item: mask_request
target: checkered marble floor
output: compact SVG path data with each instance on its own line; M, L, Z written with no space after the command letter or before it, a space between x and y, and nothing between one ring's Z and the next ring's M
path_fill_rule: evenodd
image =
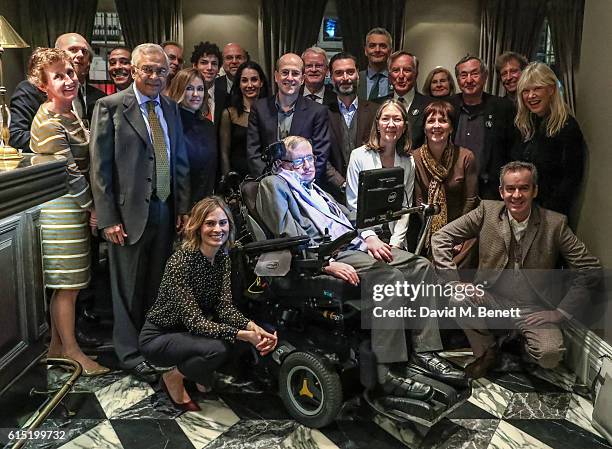
M375 415L357 398L347 401L334 424L320 430L311 430L292 420L275 394L256 387L252 383L238 384L227 378L218 393L196 396L202 411L182 413L173 406L165 394L119 371L97 378L81 378L64 403L66 407L58 407L42 427L65 430L65 440L30 443L27 448L148 449L219 449L224 448L299 449L418 448L511 449L612 448L591 425L592 404L571 391L576 377L566 370L560 369L553 372L541 370L530 373L510 372L495 374L475 382L471 398L454 412L431 428L425 435L418 434L409 427L403 428L381 416ZM469 353L454 352L446 355L460 365L469 361ZM51 387L67 374L50 370L48 374Z

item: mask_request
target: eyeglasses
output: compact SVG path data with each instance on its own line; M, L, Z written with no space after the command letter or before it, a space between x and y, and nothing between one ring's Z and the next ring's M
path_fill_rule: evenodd
M153 74L155 74L159 77L165 77L167 76L169 71L168 69L163 67L157 68L156 68L149 66L144 66L140 67L136 66L136 68L149 77L153 76Z
M298 169L302 167L307 162L311 165L315 164L316 159L316 155L310 155L291 160L287 160L283 159L282 161L284 162L288 162L292 164L294 169Z

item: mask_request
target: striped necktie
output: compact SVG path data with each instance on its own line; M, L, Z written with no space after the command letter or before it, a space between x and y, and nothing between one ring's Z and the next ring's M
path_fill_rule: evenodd
M170 194L170 175L167 148L162 127L155 111L156 101L147 101L148 119L151 131L152 140L155 153L156 181L156 196L162 201L166 201Z

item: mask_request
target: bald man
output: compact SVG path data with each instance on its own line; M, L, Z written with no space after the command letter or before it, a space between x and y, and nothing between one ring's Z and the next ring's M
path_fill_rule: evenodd
M79 95L73 102L74 109L83 120L87 127L91 118L95 102L106 95L86 82L92 58L92 52L89 43L80 35L76 33L67 33L58 37L55 43L55 47L64 50L70 55L80 83ZM26 79L16 87L10 102L11 119L10 132L10 145L29 152L30 129L33 119L39 107L46 100L45 95Z
M216 86L216 89L220 88L224 90L229 94L233 85L235 76L240 65L249 60L248 54L246 52L238 43L229 43L224 46L222 53L223 60L222 62L225 75L218 77L215 82Z
M260 159L264 149L273 143L290 135L297 135L311 140L316 161L316 176L323 176L330 149L330 137L328 123L328 108L300 95L300 89L304 81L304 63L298 54L288 53L277 60L274 78L279 92L274 96L257 100L250 110L247 137L247 156L250 175L257 176L262 174L265 168L265 163Z

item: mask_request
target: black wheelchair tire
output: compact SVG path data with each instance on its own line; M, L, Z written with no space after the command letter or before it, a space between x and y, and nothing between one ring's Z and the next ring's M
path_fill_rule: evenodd
M279 373L279 394L287 410L296 421L310 428L320 428L329 424L336 418L342 404L342 387L338 373L318 356L307 352L294 352L284 360ZM300 380L300 376L307 376L314 384L319 384L320 400L304 406L302 399L298 398L295 391ZM302 388L308 386L306 382Z

